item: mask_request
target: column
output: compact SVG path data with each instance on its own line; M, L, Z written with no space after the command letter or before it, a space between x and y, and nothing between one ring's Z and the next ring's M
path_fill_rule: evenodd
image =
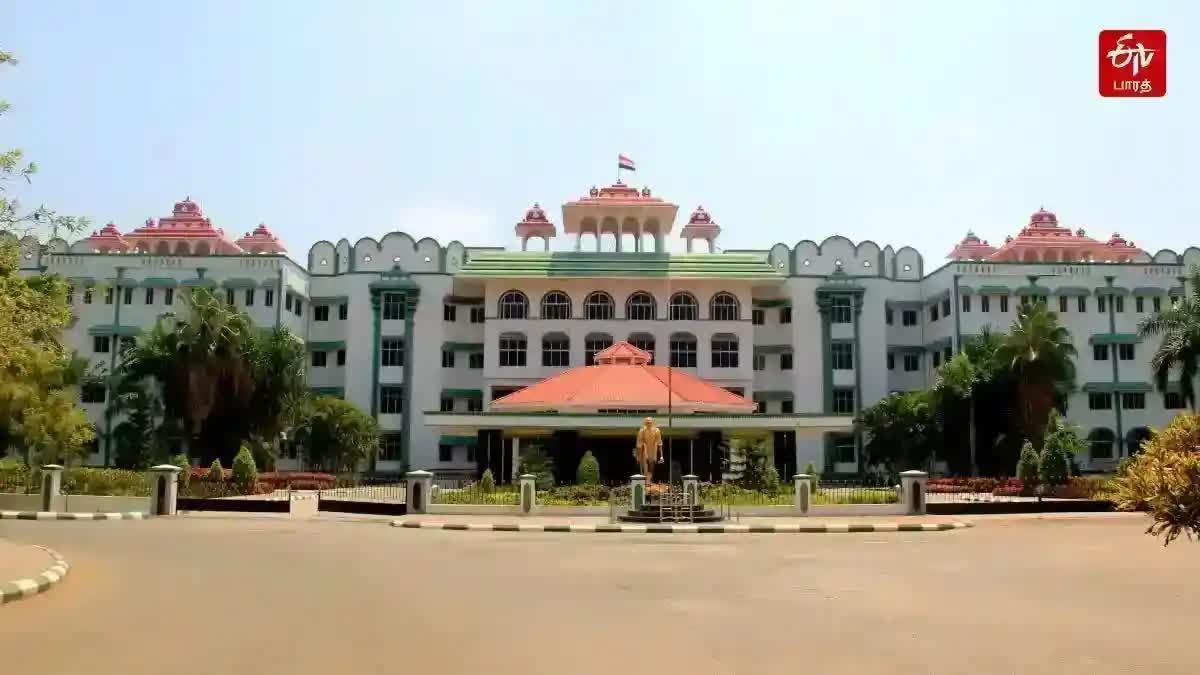
M686 252L690 254L693 252L693 242L694 238L689 236L685 239L686 245Z
M520 456L519 449L520 441L519 437L512 437L511 458L511 480L516 481L520 475L519 471L520 461Z
M528 515L532 514L536 505L536 476L533 474L522 474L520 477L520 509L522 515Z
M631 478L631 510L634 511L640 510L646 503L646 476L639 474L634 474Z
M617 225L616 234L615 251L619 253L623 251L623 225L619 224Z
M522 237L521 242L521 248L522 252L523 252L527 251L528 237Z
M926 472L914 470L900 472L901 482L901 496L906 515L924 515L926 511L926 487L928 476Z
M551 237L545 236L547 237L543 237L544 249L545 252L549 252L550 248L549 239Z
M635 229L635 252L642 252L644 248L643 237L643 231L642 224L638 222Z
M49 464L41 467L42 474L41 485L41 506L40 510L45 512L56 511L61 493L61 480L64 467L56 464Z
M699 481L698 476L690 473L682 477L683 488L687 505L695 508L700 502L698 492L698 487Z
M114 307L112 336L110 347L110 361L107 380L108 390L106 394L104 418L105 426L104 455L104 466L111 466L111 458L114 445L114 437L112 431L113 415L110 411L114 409L116 393L117 356L120 351L120 345L121 337L119 333L121 307L123 303L122 290L122 283L125 267L115 266L116 276L113 292ZM203 268L198 268L198 274L202 279L204 273Z
M796 473L793 478L795 491L794 508L798 515L807 515L811 504L812 482L813 476L803 473Z
M177 507L178 474L181 468L168 464L153 466L149 471L151 482L151 494L149 515L156 516L167 516L176 515Z
M406 474L407 482L406 500L408 513L417 514L424 514L429 512L429 504L432 498L433 474L423 470L411 471Z
M381 296L379 291L371 290L370 297L373 325L372 333L370 413L372 418L378 423L379 391L379 379L381 336ZM368 466L371 473L375 471L379 452L377 451L370 454ZM282 298L276 298L277 305L282 305Z
M402 456L406 464L412 460L411 448L413 395L415 387L413 372L415 358L415 332L414 317L419 301L419 290L411 289L405 292L405 359L403 369L404 385L403 394L404 398L402 412Z

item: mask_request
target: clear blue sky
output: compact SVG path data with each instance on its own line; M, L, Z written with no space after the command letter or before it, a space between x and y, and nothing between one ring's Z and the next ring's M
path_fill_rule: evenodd
M1190 2L695 2L224 2L67 2L44 0L0 8L0 48L18 53L22 65L0 74L0 95L14 107L0 122L0 147L23 147L43 168L33 186L17 188L22 199L129 229L190 194L225 231L239 234L266 220L301 261L314 240L381 235L393 229L474 245L513 245L512 225L535 199L560 219L559 204L613 178L619 151L639 162L634 182L680 204L683 216L702 203L723 227L723 248L755 248L836 234L917 248L936 265L969 227L994 242L1019 229L1040 204L1099 238L1117 230L1148 250L1200 243L1200 191L1197 187L1200 9ZM1169 94L1164 100L1104 100L1097 96L1097 33L1102 28L1164 28L1169 38Z

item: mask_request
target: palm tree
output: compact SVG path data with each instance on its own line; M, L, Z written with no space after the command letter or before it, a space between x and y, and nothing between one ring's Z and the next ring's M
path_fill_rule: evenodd
M287 427L287 412L305 392L306 351L304 344L286 329L277 328L269 332L255 335L249 343L247 353L253 386L250 405L247 409L249 433L271 449L272 460L278 456L280 435Z
M1200 266L1193 266L1187 279L1192 293L1166 309L1144 319L1138 326L1139 335L1143 337L1161 336L1161 342L1151 361L1157 389L1166 392L1170 371L1177 366L1180 376L1180 391L1184 399L1195 410L1197 406L1197 397L1194 380L1200 366Z
M1073 387L1075 372L1074 358L1077 353L1068 330L1059 324L1057 315L1047 309L1045 304L1040 302L1020 305L1010 332L1004 339L996 353L997 362L1011 374L1016 383L1017 404L1022 432L1037 450L1041 448L1050 412L1054 408L1057 388L1061 383Z
M1002 343L1001 338L985 326L979 335L970 338L965 342L962 352L954 357L939 369L934 391L947 392L958 398L967 400L969 405L968 437L970 470L972 476L977 476L979 472L977 456L976 420L977 391L996 377L997 371L997 361L996 354Z

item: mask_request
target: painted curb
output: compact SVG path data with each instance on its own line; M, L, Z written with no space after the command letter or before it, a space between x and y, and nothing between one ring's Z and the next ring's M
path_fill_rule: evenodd
M8 603L48 591L51 587L60 582L67 574L69 570L69 565L64 558L55 551L45 547L33 545L34 547L43 550L54 560L54 564L34 577L14 580L6 583L0 583L0 605Z
M919 532L946 531L974 527L972 522L857 524L852 523L759 525L685 524L659 524L655 525L611 524L588 525L584 524L532 524L442 523L437 522L393 520L390 526L411 529L433 529L467 531L520 532L640 533L661 534L766 534L800 533L813 534L840 533Z
M72 513L0 511L0 519L49 521L50 520L142 520L146 518L146 514L139 512L101 513Z

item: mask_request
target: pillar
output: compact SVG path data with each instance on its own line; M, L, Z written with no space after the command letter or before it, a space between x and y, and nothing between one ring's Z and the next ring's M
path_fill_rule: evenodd
M903 501L906 514L911 515L924 515L926 511L926 489L928 476L926 472L915 470L900 472L901 482L901 497Z
M644 248L642 223L638 222L635 228L635 252L642 252Z
M575 251L577 252L581 251L582 244L582 240L583 230L577 233L575 243Z
M520 474L520 510L522 515L530 515L533 511L536 505L536 476L533 474Z
M794 507L798 515L807 515L811 504L813 476L803 473L799 473L794 475L793 479L795 488Z
M411 471L406 474L407 480L407 492L406 496L407 512L411 514L424 514L429 512L429 503L432 497L433 479L433 473L423 470Z
M636 511L642 508L646 503L646 476L639 474L634 474L631 478L631 498L632 510Z
M178 476L181 468L170 464L162 464L150 468L149 473L151 481L151 494L149 515L156 516L168 516L177 515Z
M700 502L698 492L699 480L698 476L689 473L682 477L682 481L686 504L693 507L697 506Z
M686 253L693 253L693 238L689 236L686 240Z
M520 442L519 437L513 437L512 441L510 469L511 473L511 481L517 481L519 476L520 458L519 448Z
M60 465L52 464L42 466L41 470L42 472L41 487L40 493L42 498L40 510L47 512L56 510L56 497L61 496L61 484L62 474L64 467Z
M655 240L655 253L661 253L665 251L664 240L663 235L661 231L656 231L654 236Z
M527 251L528 239L528 237L522 237L521 242L521 248L522 252L523 252Z
M550 237L546 236L547 237L543 237L544 249L545 253L550 251L550 247L549 240Z
M615 250L618 253L622 252L623 248L623 225L618 224L616 231L616 235Z

